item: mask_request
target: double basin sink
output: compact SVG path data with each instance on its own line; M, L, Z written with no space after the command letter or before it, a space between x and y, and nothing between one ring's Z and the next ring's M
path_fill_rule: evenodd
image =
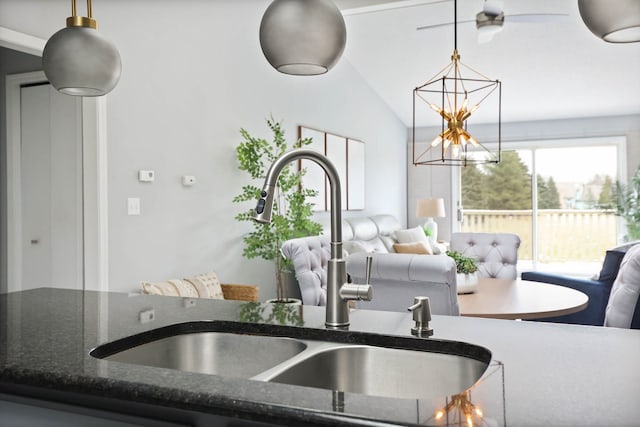
M177 324L143 333L102 345L91 351L92 356L105 360L208 374L386 397L413 399L431 398L459 393L469 388L480 379L491 361L491 352L483 347L460 342L392 336L344 331L334 331L295 327L220 321Z

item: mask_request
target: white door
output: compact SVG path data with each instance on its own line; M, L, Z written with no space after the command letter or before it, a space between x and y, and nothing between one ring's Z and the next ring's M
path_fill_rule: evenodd
M60 94L48 83L21 87L20 131L21 210L22 262L22 290L46 286L51 287L79 289L83 288L82 179L82 159L81 102L79 98Z

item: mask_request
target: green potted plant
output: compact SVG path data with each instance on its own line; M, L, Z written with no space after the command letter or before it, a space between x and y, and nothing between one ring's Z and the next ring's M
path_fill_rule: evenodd
M284 241L294 238L321 234L322 226L312 220L312 205L306 198L316 196L317 190L302 188L302 178L307 170L296 170L290 164L282 170L277 183L273 209L272 221L266 225L253 221L254 210L262 188L252 183L242 187L242 193L233 198L233 202L247 204L247 210L237 215L235 219L241 222L251 222L255 230L243 236L244 247L243 254L247 259L260 258L275 262L277 302L291 302L282 276L290 272L290 263L281 256L280 247ZM299 139L290 148L285 139L285 133L280 123L271 118L266 122L273 135L272 141L253 137L244 129L240 130L242 141L236 149L239 169L248 173L253 182L262 185L269 167L279 156L293 148L298 148L311 144L311 139Z
M632 179L630 184L626 186L618 182L616 184L616 214L623 217L627 226L627 235L626 237L628 241L636 240L640 239L640 166L636 171Z
M446 254L454 260L456 264L457 280L457 292L460 294L476 292L478 282L477 273L478 268L476 260L470 257L465 256L459 252L455 251L447 251Z

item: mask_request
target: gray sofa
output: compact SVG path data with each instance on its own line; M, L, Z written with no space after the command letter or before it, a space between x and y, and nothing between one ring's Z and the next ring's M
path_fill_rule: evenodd
M403 227L392 215L375 215L377 216L347 218L343 220L343 238L348 274L354 283L364 283L366 255L372 255L372 265L371 284L374 292L373 301L357 302L358 308L394 311L405 311L413 301L413 297L421 295L430 297L432 314L459 315L455 262L449 257L442 255L419 255L394 252L395 232ZM282 245L282 252L285 257L292 260L301 291L303 304L320 305L326 304L326 268L329 257L329 235L323 235L289 240Z

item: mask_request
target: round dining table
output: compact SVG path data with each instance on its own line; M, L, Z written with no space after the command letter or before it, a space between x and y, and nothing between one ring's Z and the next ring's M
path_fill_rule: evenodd
M475 292L468 294L458 294L458 300L461 316L507 319L533 319L570 314L585 309L588 304L588 296L582 292L563 286L517 279L513 280L486 278L480 278Z

